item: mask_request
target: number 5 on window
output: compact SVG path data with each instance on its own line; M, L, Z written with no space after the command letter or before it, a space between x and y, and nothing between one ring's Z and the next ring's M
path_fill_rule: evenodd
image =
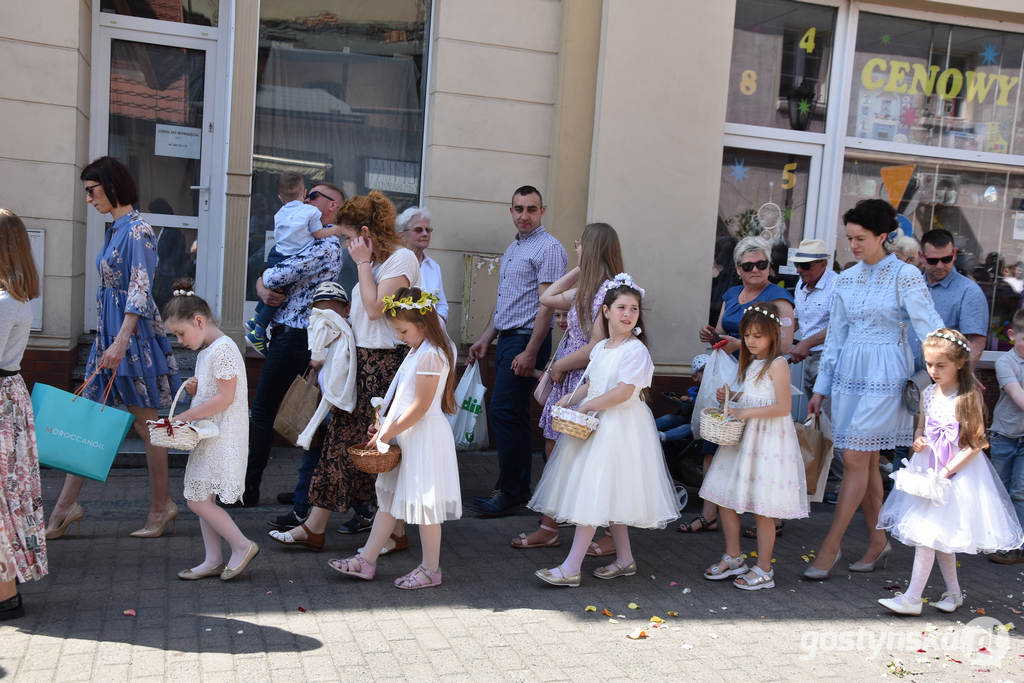
M792 162L784 165L783 168L782 175L783 181L781 187L786 190L793 189L796 184L796 176L795 172L799 162Z

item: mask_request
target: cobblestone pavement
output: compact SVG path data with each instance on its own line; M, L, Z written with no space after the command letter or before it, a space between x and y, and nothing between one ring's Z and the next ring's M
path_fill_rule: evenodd
M174 572L199 562L202 551L198 521L183 505L175 532L153 541L128 537L144 518L149 486L144 468L114 469L106 485L87 483L82 499L86 514L81 530L50 544L50 576L21 588L29 615L0 627L0 677L20 681L124 680L242 681L369 680L700 680L878 679L907 671L914 680L1024 678L1024 618L1013 610L1024 610L1024 565L998 566L978 557L960 557L967 605L951 616L926 606L923 618L897 618L874 602L909 577L912 551L898 545L888 568L872 574L851 575L843 568L826 583L800 581L805 556L823 536L831 515L829 506L814 506L812 519L788 523L777 545L777 588L750 593L701 579L702 569L722 553L721 537L716 532L685 536L673 530L630 532L640 572L632 577L602 582L585 574L581 589L556 588L538 583L532 571L559 563L571 539L571 529L562 529L562 548L523 551L510 548L507 541L536 522L530 511L497 520L468 517L444 526L442 587L414 592L395 590L391 581L418 563L418 542L412 529L412 551L380 559L378 581L361 582L340 576L325 566L328 558L351 555L365 538L329 533L325 552L287 551L265 539L265 521L284 509L276 505L233 511L242 528L264 548L249 570L235 582L177 580ZM461 455L463 490L467 498L488 492L497 468L493 454ZM294 484L297 451L276 450L262 487L265 502ZM865 547L866 533L858 517L846 541L846 558L857 559ZM992 635L963 625L978 618L996 623L1018 622L1019 630ZM62 475L44 472L44 496L48 509L57 495ZM925 596L936 600L943 590L937 568ZM181 491L182 468L173 468L172 490ZM640 641L626 638L642 627L648 636ZM583 569L587 573L600 561L589 557ZM665 621L652 628L648 620L656 616Z

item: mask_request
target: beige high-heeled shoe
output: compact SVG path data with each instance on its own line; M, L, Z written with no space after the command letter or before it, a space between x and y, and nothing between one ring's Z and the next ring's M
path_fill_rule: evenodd
M166 509L164 514L154 522L150 523L147 519L147 525L130 533L130 536L138 538L157 538L161 536L167 528L168 524L172 524L172 533L175 527L178 514L178 506L172 501Z
M80 533L80 525L84 515L84 509L76 502L72 506L68 513L58 525L54 525L55 519L51 514L50 523L46 526L44 535L46 540L54 540L63 537L72 523L78 523L78 530Z

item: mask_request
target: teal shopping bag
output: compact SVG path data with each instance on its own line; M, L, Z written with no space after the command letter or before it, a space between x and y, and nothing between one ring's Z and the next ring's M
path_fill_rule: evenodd
M35 423L39 464L94 480L104 481L122 442L134 419L133 414L83 398L80 394L99 371L98 370L73 394L45 384L35 383L31 396ZM101 400L105 403L115 379L112 375Z

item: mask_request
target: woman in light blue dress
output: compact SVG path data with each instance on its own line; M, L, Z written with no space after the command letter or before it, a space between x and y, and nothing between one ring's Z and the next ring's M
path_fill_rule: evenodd
M170 406L172 394L180 385L176 362L151 292L157 261L156 240L151 226L143 220L134 206L138 199L136 185L127 168L119 160L103 156L85 167L80 175L88 203L101 214L109 214L113 222L106 230L103 247L96 260L100 281L97 293L96 335L85 369L85 378L100 370L82 394L88 399L101 402L107 383L114 376L113 386L106 403L131 412L135 418L134 428L145 444L152 493L150 510L145 526L131 533L134 537L157 538L179 512L170 497L168 485L167 449L150 445L146 420L156 420L158 408ZM52 540L63 535L71 523L82 519L84 512L77 501L84 479L68 474L46 529L46 538Z
M819 548L816 561L804 573L805 578L823 580L840 560L840 542L857 508L861 506L869 532L869 546L860 560L848 566L851 571L869 571L891 551L884 531L875 529L884 496L879 466L879 450L911 445L913 438L913 417L902 404L902 389L910 373L901 339L901 325L914 330L920 339L943 325L919 269L903 262L894 254L887 255L883 246L888 234L897 228L893 206L881 199L863 200L842 216L851 250L859 262L839 275L831 309L828 330L812 398L808 405L809 413L819 413L825 395L832 395L831 415L835 448L843 449L844 474L830 530Z

